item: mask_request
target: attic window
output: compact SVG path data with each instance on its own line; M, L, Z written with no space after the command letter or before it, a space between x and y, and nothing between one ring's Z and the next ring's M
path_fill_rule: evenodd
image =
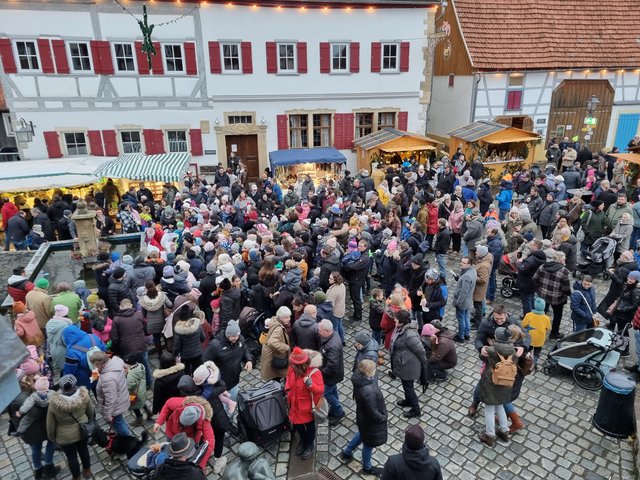
M519 74L515 73L517 74L510 74L508 78L508 86L511 87L522 87L523 85L524 76L523 74Z

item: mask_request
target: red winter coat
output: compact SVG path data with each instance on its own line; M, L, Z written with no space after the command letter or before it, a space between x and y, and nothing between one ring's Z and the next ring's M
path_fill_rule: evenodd
M2 226L4 230L6 230L9 219L18 213L19 210L15 204L11 202L6 202L2 207L0 211L0 215L2 216Z
M384 343L386 349L390 351L390 346L393 333L396 326L394 317L396 312L401 308L393 305L389 305L385 307L385 309L381 321L380 326L384 333L385 334Z
M289 367L286 378L285 389L288 392L287 397L289 408L289 417L292 424L303 424L311 422L314 418L312 408L312 393L316 406L322 397L324 392L324 383L322 374L318 368L309 366L304 376L299 377L295 374L292 367ZM304 383L304 377L308 376L314 369L315 371L311 375L312 385L309 389ZM314 353L317 357L322 357L316 352L305 350L305 351Z
M17 334L25 345L33 345L37 347L43 344L44 340L44 335L36 320L34 312L30 311L22 314L18 314L15 323L14 328Z
M434 203L427 203L428 217L428 221L426 229L426 233L429 235L434 235L438 233L438 206Z
M213 452L215 445L214 433L211 424L211 420L213 413L210 403L205 398L198 396L190 396L186 397L174 397L167 400L160 413L156 421L157 424L161 425L166 423L165 434L169 440L179 433L183 432L198 445L203 441L207 441L208 445L207 450L199 463L200 468L204 471L207 463ZM186 427L181 425L179 420L183 410L188 406L195 406L201 408L201 415L198 421L194 425Z

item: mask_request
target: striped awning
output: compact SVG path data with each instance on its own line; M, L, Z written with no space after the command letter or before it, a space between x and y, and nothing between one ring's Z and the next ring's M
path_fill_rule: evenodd
M131 180L165 182L176 182L182 180L187 171L191 157L190 153L166 153L154 155L130 154L123 155L101 167L97 172L99 176L107 178L122 178Z

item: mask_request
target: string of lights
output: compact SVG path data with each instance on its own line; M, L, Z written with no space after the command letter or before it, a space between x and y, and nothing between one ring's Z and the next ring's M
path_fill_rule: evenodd
M198 7L198 5L196 5L178 17L169 21L166 21L155 25L155 27L159 27L170 24L175 23L184 18L191 15ZM118 4L121 8L138 22L140 21L136 16L136 15L126 8L126 6L122 4L119 0L114 0L116 4Z

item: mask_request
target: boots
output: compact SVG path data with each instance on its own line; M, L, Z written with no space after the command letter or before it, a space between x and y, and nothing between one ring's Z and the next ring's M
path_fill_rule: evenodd
M506 443L510 442L509 441L509 434L506 432L501 431L498 429L497 428L496 434L497 438L502 441Z
M44 465L43 472L43 478L47 479L51 479L55 478L60 471L60 467L56 466L52 464L46 464L48 465Z
M378 352L378 358L377 362L378 366L380 366L384 365L385 361L385 357L384 352L383 353L380 349Z
M157 341L159 342L154 342L155 351L160 358L160 354L161 355L163 350L161 341Z
M524 428L524 424L519 416L516 412L512 412L507 415L508 417L511 421L511 425L509 428L509 433L512 434L515 432Z
M485 431L482 431L478 433L478 437L481 442L489 446L489 447L493 447L495 443L497 437L488 435Z
M91 479L93 476L90 468L87 468L82 470L82 477L85 479Z
M150 421L152 420L154 415L150 408L146 405L144 406L144 410L147 416L147 420Z

